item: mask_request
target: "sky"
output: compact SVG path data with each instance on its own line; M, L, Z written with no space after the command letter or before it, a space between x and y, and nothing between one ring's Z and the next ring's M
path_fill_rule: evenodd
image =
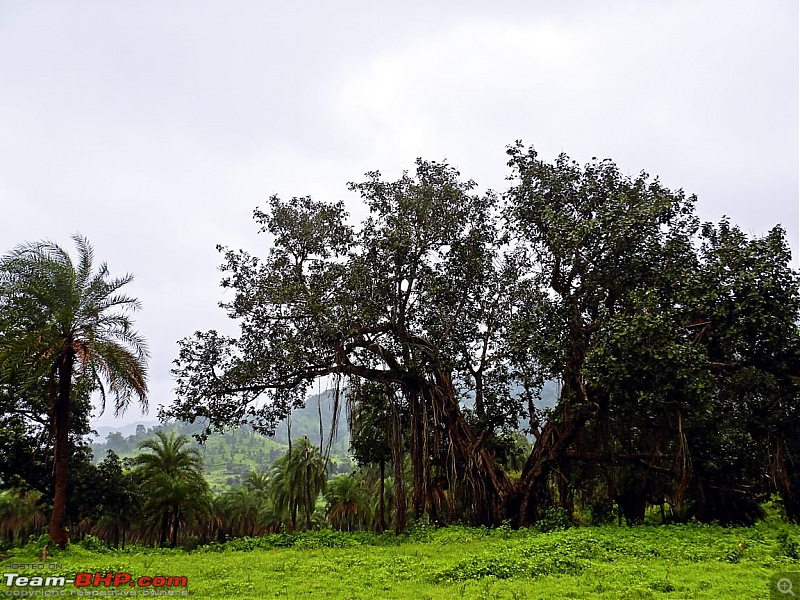
M506 146L520 139L550 161L563 151L583 164L593 157L610 158L631 176L645 170L671 188L697 195L700 218L717 222L724 214L754 236L782 223L798 264L798 103L798 3L786 0L543 2L318 2L138 0L134 2L0 0L0 254L25 241L49 239L72 251L75 231L87 236L113 275L135 274L126 291L143 302L135 324L150 343L150 413L131 408L120 420L109 410L94 421L97 426L156 417L156 406L171 402L174 384L170 371L179 340L199 330L237 331L216 303L229 299L220 287L218 244L264 254L265 242L251 217L255 207L265 207L270 195L344 201L355 219L365 211L345 185L376 169L392 180L414 167L414 159L445 160L484 188L505 189Z

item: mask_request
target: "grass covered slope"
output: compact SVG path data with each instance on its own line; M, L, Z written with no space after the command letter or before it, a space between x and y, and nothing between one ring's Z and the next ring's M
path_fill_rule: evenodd
M52 554L48 560L62 565L62 575L73 575L79 571L129 571L135 576L188 576L190 598L336 598L340 599L415 598L443 599L464 598L544 599L549 598L715 598L767 598L770 578L781 571L800 571L800 527L776 523L763 523L749 529L694 525L623 528L610 526L576 528L543 533L533 529L515 531L502 527L493 530L458 527L441 528L417 527L406 536L325 531L234 540L226 544L201 547L192 552L138 548L121 551L107 550L94 539ZM39 549L33 543L3 562L37 562Z

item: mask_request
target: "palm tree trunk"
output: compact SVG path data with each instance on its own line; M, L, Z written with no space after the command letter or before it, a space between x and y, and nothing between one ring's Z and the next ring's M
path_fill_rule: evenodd
M174 549L177 545L177 540L179 525L179 508L176 504L174 507L174 514L172 535L171 546Z
M66 351L58 365L58 393L53 402L53 424L55 441L54 448L54 498L49 530L49 534L53 542L63 549L67 546L68 538L65 526L66 522L67 492L69 473L69 423L71 382L75 353L71 347Z
M162 517L161 530L159 544L160 548L165 546L168 533L169 521L169 511L165 509Z
M384 531L386 526L385 519L385 504L384 500L385 496L385 461L382 457L379 462L380 476L380 484L378 516L378 532L380 533Z
M304 498L306 517L306 528L310 531L312 527L311 487L310 474L311 467L309 463L308 450L308 445L305 450L306 454L305 461L306 461L305 472L305 489Z

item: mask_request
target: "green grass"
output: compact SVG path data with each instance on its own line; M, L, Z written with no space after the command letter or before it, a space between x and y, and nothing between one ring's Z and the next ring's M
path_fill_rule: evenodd
M326 531L231 541L225 545L204 547L192 552L136 548L122 552L105 550L96 540L53 553L48 561L62 564L61 574L72 575L78 571L130 571L136 576L174 575L188 577L190 598L312 598L365 599L386 598L473 599L604 598L612 599L767 598L770 576L781 571L800 571L800 561L797 557L800 527L765 522L749 529L694 525L626 528L612 527L587 527L541 533L533 529L514 531L504 527L493 530L452 527L437 529L421 527L404 536L342 533ZM3 562L37 562L38 548L33 544L17 550Z

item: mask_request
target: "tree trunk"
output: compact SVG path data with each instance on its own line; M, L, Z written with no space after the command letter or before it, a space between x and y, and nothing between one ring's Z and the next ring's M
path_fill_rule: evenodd
M411 425L411 440L410 449L413 477L412 503L415 521L420 519L424 513L427 496L428 481L430 473L426 467L424 438L428 435L422 412L422 404L419 393L415 390L409 394L409 398Z
M378 532L381 533L386 529L385 518L385 460L381 457L379 464L380 473L379 496L378 519Z
M171 547L174 548L177 546L177 542L179 526L179 508L176 504L174 507L174 513L172 534Z
M69 475L69 430L70 402L72 374L75 355L74 351L70 346L58 364L58 393L55 399L53 409L53 424L55 440L54 449L54 494L53 507L49 529L49 534L53 542L63 549L67 546L68 538L66 527L67 490Z
M162 517L161 529L159 543L159 547L164 547L166 544L168 534L169 522L169 513L166 509Z
M305 472L306 472L304 496L306 517L306 527L309 532L312 528L312 519L311 484L310 480L311 478L311 467L309 463L308 450L309 445L306 445L306 463Z
M557 465L555 471L558 478L558 482L559 504L571 518L574 513L574 497L572 488L570 485L570 479L571 479L569 462L562 457Z
M396 402L396 398L392 394L392 424L391 439L394 485L395 507L395 531L396 535L402 534L406 527L406 509L407 511L403 463L403 450L400 417Z
M547 488L547 480L554 467L558 465L566 452L592 414L588 396L580 377L580 368L574 365L565 374L564 383L558 409L543 428L524 467L512 498L506 509L507 514L515 511L519 519L519 526L527 526L542 516L542 507L549 504L550 500Z
M450 480L455 484L458 497L461 503L461 510L474 524L485 525L498 525L502 516L501 507L510 488L510 483L505 474L498 466L494 458L486 449L481 439L477 438L464 418L455 398L455 393L449 373L440 370L435 376L435 382L427 382L423 394L432 407L432 426L443 427L448 437L448 455L439 461L450 469Z
M793 523L800 523L800 500L796 493L796 487L797 477L791 460L786 457L791 456L784 439L778 434L775 441L774 449L770 457L770 477L775 488L780 494L788 520Z

